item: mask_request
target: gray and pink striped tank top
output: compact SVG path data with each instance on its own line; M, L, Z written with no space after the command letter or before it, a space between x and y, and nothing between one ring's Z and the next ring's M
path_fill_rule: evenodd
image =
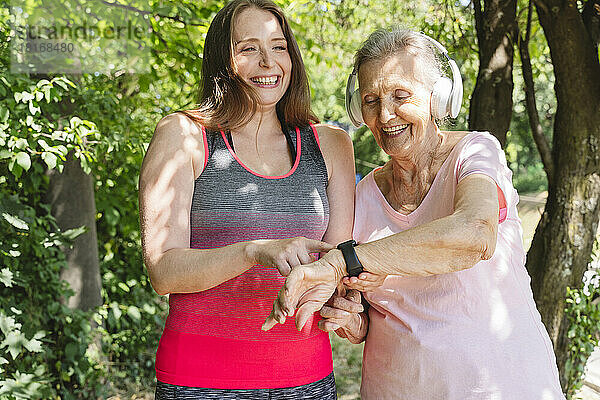
M156 366L158 381L179 385L218 388L270 388L295 386L317 381L332 372L331 350L328 335L317 328L319 318L316 314L301 332L296 331L293 318L267 332L260 329L285 279L275 268L255 265L243 274L206 291L186 294L171 294L169 300L170 310L157 354ZM191 228L190 247L200 249L216 248L239 242L260 239L276 239L300 236L320 240L328 226L329 208L326 192L328 182L326 165L320 150L316 131L313 126L292 129L289 134L296 149L296 157L290 172L281 176L262 176L252 171L241 162L222 133L204 132L206 156L205 168L195 182L191 211Z

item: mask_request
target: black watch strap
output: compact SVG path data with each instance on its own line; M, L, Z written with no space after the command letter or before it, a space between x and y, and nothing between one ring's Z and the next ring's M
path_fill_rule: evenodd
M358 244L353 240L348 240L337 245L337 249L341 250L344 259L346 264L348 276L352 276L356 277L364 270L362 265L357 256L354 248Z

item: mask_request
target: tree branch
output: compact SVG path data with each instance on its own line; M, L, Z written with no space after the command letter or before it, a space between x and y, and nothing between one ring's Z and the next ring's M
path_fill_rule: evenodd
M157 16L179 22L185 25L198 26L207 26L207 21L201 22L197 22L185 21L180 15L171 16L158 13L154 14L152 12L139 9L135 7L115 2L110 2L105 0L101 0L102 3L108 6L120 8L132 11L139 13L143 15L150 15Z
M520 34L518 24L516 28L518 48L521 56L522 72L525 85L526 103L530 126L535 143L543 163L547 178L549 187L552 186L554 177L554 164L549 144L544 134L539 118L535 96L535 91L530 56L528 46L530 36L533 0L529 0L529 5L527 25L527 29L523 38Z
M475 19L475 23L478 41L479 47L483 41L483 38L481 37L483 30L483 14L480 0L473 0L473 4Z
M600 0L588 0L585 4L581 14L585 26L593 42L597 47L600 42Z
M531 35L532 16L533 8L533 2L534 1L530 0L528 6L528 12L526 30L525 38L525 42L524 43L528 50L528 45ZM520 34L519 37L520 39Z

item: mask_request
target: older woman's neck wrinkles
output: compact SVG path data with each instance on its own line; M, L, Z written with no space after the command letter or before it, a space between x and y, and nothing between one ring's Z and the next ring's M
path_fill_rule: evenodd
M423 142L419 148L409 152L405 155L394 155L388 163L381 170L385 183L381 189L389 204L398 212L407 214L417 209L428 192L443 162L438 155L444 141L443 135L438 129L434 134L428 136L428 140Z

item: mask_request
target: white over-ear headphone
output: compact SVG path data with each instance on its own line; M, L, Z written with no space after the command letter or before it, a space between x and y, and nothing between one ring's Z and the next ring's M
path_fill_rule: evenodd
M450 58L446 49L439 42L424 34L418 33L428 40L444 55L448 62L452 73L452 80L446 77L439 78L434 84L431 96L431 114L436 119L441 119L447 116L454 118L459 114L463 96L463 87L461 75L458 67L455 61ZM360 95L358 89L355 90L357 78L357 71L353 70L348 79L346 89L346 98L345 100L346 110L351 121L357 128L364 123L362 116Z

